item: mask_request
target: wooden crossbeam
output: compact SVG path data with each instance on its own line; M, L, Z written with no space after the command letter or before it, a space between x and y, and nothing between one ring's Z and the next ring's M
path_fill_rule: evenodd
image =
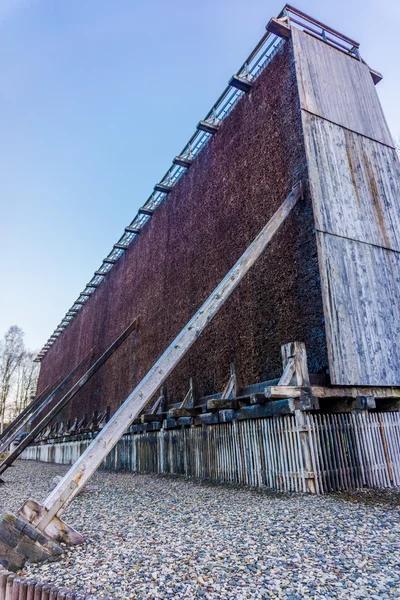
M154 186L154 191L160 192L163 193L168 194L172 191L172 187L168 185L161 183L159 183Z
M286 16L281 18L271 18L267 26L266 27L267 31L280 37L286 39L290 38L290 27L287 22L288 20Z
M247 93L252 90L253 85L254 85L252 81L246 78L238 76L239 75L233 75L229 81L229 85L246 93Z
M141 233L141 229L133 226L129 226L125 227L125 232L130 233L139 234Z
M173 159L173 164L186 168L189 168L193 163L193 159L188 158L184 156L178 156Z
M203 131L212 135L214 135L218 130L218 125L216 125L210 122L202 120L198 123L197 128L198 130Z

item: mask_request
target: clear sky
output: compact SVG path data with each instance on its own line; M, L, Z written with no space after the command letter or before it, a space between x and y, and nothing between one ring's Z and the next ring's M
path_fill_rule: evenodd
M39 349L54 329L147 197L226 85L261 36L270 17L279 14L283 0L147 0L0 0L0 233L1 276L0 283L0 337L12 323L23 327L29 347ZM385 77L377 87L393 136L400 138L400 82L398 65L400 54L400 2L396 0L292 0L297 7L360 42L362 57Z

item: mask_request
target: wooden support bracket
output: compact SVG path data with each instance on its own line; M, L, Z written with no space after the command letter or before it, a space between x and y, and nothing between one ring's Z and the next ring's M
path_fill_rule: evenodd
M230 374L228 382L223 391L221 400L233 399L237 397L238 393L239 384L234 362L230 363Z
M288 23L288 17L283 17L281 18L271 18L269 22L266 27L267 31L280 37L287 40L290 36L290 27Z

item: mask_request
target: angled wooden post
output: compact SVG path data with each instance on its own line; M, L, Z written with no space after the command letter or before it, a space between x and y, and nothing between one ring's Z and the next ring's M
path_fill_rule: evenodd
M74 535L65 535L65 524L59 519L59 515L69 504L99 466L144 407L156 393L170 374L225 302L260 256L293 209L302 194L302 187L300 182L293 190L243 254L189 322L182 330L133 391L56 487L45 500L43 506L33 500L28 500L20 510L20 515L41 531L54 539L74 542Z
M15 426L10 431L9 435L1 440L0 449L0 454L2 454L21 433L25 431L28 426L43 412L45 408L49 406L58 393L70 382L74 375L78 372L80 368L89 358L93 356L93 347L86 355L72 370L51 393L46 396L42 393L31 405L30 410L24 411L25 414L21 413L21 418L17 418L14 422Z
M0 474L2 474L30 444L50 423L53 419L70 401L91 378L110 357L115 351L127 338L134 329L136 329L139 323L138 316L90 368L86 372L73 386L55 405L20 443L0 465Z
M48 385L43 391L30 402L22 412L18 414L16 418L8 425L0 435L0 442L8 437L32 411L36 409L42 401L46 395L50 394L58 383L58 380L54 386Z

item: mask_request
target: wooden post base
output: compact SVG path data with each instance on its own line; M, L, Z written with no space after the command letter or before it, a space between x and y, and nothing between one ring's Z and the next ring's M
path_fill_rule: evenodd
M84 539L82 535L64 522L58 516L53 516L44 528L40 526L46 519L45 518L48 512L46 508L33 499L28 499L19 510L19 515L39 531L43 529L42 533L50 539L56 542L63 542L70 545L80 544L84 543Z
M5 568L13 571L17 571L23 567L26 561L35 562L42 562L48 560L55 560L65 553L62 547L23 519L10 513L3 513L0 518L0 564Z

